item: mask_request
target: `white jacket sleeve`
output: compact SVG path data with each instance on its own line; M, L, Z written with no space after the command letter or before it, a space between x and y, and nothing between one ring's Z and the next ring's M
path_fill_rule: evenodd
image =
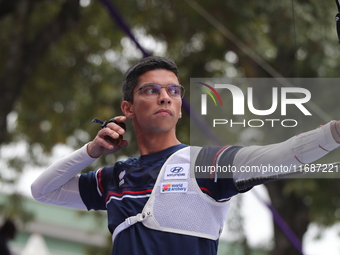
M334 139L331 133L330 123L327 124L314 130L297 135L283 142L264 146L251 146L240 149L235 156L234 165L237 170L234 174L234 179L246 179L265 174L269 175L275 173L279 173L271 171L276 166L287 168L284 170L298 168L299 166L313 162L322 157L332 150L336 148L340 145Z
M79 173L86 167L95 161L96 159L89 156L86 149L87 145L56 162L46 169L31 185L31 191L34 198L40 202L64 206L81 209L87 209L81 198L79 191Z

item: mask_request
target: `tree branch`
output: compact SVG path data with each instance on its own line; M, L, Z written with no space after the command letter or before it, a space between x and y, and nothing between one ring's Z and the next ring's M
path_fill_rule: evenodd
M30 22L28 22L29 16L31 9L31 5L34 4L34 0L20 0L16 6L19 17L15 28L13 42L10 46L8 58L6 65L6 69L2 81L0 79L0 88L4 92L0 94L0 145L6 140L7 132L7 116L13 109L15 102L20 95L26 80L32 73L37 66L42 57L48 50L51 45L56 42L71 28L76 24L79 18L79 13L80 9L79 0L71 0L65 1L61 7L59 14L47 25L39 32L31 42L27 41L26 33L29 29ZM0 4L4 4L2 1Z

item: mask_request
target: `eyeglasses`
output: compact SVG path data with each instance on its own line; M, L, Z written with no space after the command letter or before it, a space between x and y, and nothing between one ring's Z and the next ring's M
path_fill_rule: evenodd
M166 89L166 91L171 98L174 99L179 100L183 98L185 93L185 90L183 86L179 85L171 84L166 86L162 86L155 84L146 84L142 86L136 91L133 93L138 93L136 92L141 91L144 97L148 99L155 99L159 97L162 88Z

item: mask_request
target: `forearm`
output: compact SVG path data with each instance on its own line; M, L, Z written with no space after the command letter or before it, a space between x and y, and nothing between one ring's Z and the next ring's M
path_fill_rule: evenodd
M303 164L310 163L322 157L332 150L336 148L340 145L335 139L334 134L334 122L331 122L317 129L297 135L281 143L264 146L251 146L243 148L236 154L234 162L235 167L238 169L257 166L259 168L262 166L295 166L297 167ZM238 171L234 176L236 179L243 178L249 178L260 175L258 173Z
M95 161L95 159L89 156L86 151L86 145L81 148L48 167L34 182L31 187L32 194L35 199L41 202L77 208L86 208L81 199L78 186L79 175L80 171Z

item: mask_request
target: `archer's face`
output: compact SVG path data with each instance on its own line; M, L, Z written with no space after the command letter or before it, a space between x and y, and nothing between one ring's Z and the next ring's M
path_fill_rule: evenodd
M156 84L163 87L175 84L180 84L176 76L173 72L161 69L156 70L148 71L139 77L138 83L134 90L134 96L133 103L130 103L130 113L126 116L133 119L135 126L139 126L144 132L165 132L175 128L177 122L181 115L181 111L182 99L175 99L169 96L166 89L162 88L159 95L156 98L152 99L147 98L139 88L146 84Z

